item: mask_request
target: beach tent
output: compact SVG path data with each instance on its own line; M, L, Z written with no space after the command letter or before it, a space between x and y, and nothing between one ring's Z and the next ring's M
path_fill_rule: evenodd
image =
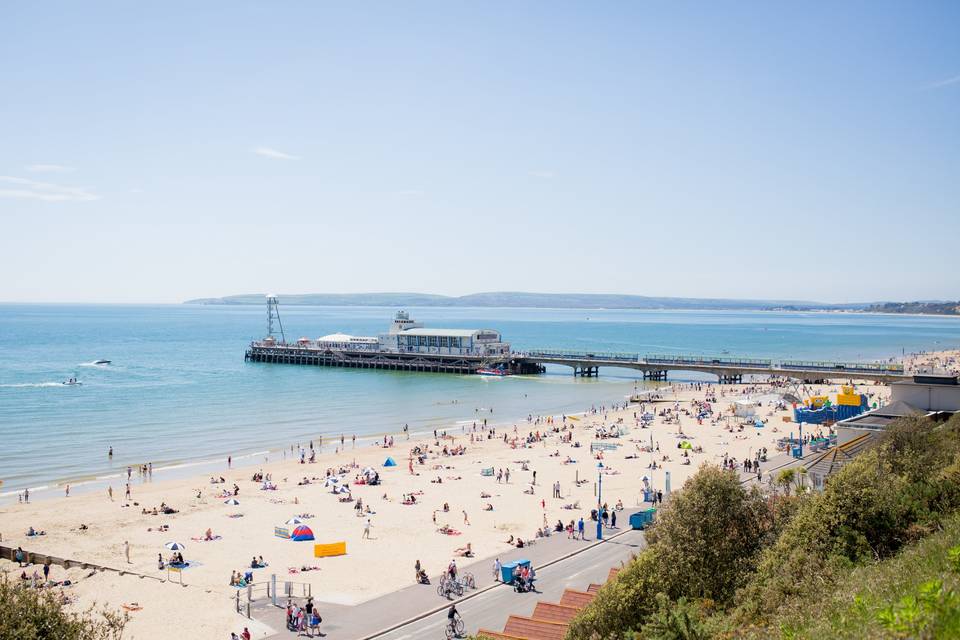
M756 403L742 400L738 400L734 402L735 411L735 415L739 417L745 417L749 418L754 416L756 412Z
M397 464L393 458L388 456L383 464L384 467L390 467L397 466Z
M302 519L296 516L294 516L286 521L284 524L289 525L297 525L303 523Z
M312 531L307 525L298 525L293 531L290 538L295 541L311 541L315 539Z

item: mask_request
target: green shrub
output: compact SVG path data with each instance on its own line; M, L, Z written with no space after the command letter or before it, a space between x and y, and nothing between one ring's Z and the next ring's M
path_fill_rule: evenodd
M91 610L83 613L69 613L64 610L53 591L30 589L10 581L6 576L0 576L0 638L22 640L118 640L121 636L127 619L109 611L96 613Z

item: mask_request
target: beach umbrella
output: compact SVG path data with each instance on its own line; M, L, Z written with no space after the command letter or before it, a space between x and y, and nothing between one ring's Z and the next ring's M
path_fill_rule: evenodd
M163 546L169 550L177 551L186 549L184 544L177 542L168 542Z
M329 486L338 484L340 481L340 479L336 477L328 477L325 481L325 486Z
M304 521L302 519L296 516L294 516L286 521L285 524L288 525L295 525L300 524Z
M234 498L231 498L225 501L224 500L224 504L234 506L240 505L239 501Z

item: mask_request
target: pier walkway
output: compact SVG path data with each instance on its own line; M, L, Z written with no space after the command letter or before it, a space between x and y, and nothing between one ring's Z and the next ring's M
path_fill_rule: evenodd
M893 382L907 379L902 364L886 363L777 360L730 356L641 354L573 351L554 349L529 350L494 356L484 356L421 352L387 351L369 348L347 349L330 349L312 345L253 342L245 353L245 359L253 362L442 373L473 374L483 369L498 369L510 374L533 374L545 372L545 365L561 365L571 367L575 376L596 377L601 366L639 370L646 380L666 380L669 371L685 371L716 375L721 383L740 383L746 375L775 376L809 381L858 379L879 382Z
M600 366L632 369L642 371L644 379L655 380L666 380L668 371L682 371L715 374L722 383L742 382L744 375L768 375L806 380L847 379L853 378L881 382L891 382L906 379L903 365L886 363L865 363L760 359L741 357L719 357L699 355L646 355L626 353L592 352L553 350L533 350L513 355L517 361L539 364L565 365L574 369L574 375L596 376Z

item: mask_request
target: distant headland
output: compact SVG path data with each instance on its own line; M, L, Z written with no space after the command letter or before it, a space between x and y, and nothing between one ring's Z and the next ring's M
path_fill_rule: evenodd
M617 294L502 292L487 292L456 296L403 292L385 292L381 293L332 293L286 294L279 296L283 305L320 306L432 307L483 307L593 309L684 310L753 310L776 311L818 311L960 315L960 302L928 301L899 303L889 302L826 303L811 301L709 298L660 297ZM263 305L265 294L257 293L187 300L184 304L219 305Z

